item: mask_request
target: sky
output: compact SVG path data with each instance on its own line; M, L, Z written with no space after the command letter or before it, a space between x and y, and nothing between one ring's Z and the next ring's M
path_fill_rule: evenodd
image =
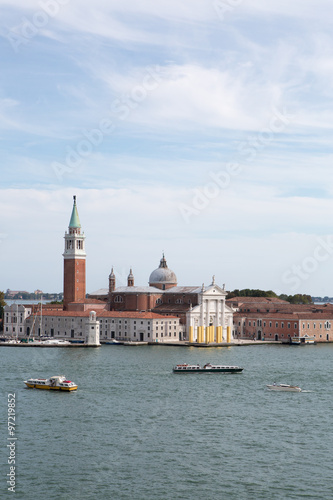
M106 287L112 265L119 285L124 285L131 266L137 285L147 285L150 273L158 266L163 252L180 285L210 285L213 274L217 283L229 289L258 288L288 294L303 293L320 296L333 296L333 268L332 201L333 57L333 3L329 0L147 0L0 0L1 17L0 38L0 289L62 292L64 233L68 229L74 194L86 240L87 262L87 293Z

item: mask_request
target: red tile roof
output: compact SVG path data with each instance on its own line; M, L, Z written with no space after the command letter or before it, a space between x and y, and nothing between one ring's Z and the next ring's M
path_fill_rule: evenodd
M252 297L241 296L237 297L234 297L226 300L226 302L251 303L282 303L289 304L289 302L283 300L278 298L272 297Z

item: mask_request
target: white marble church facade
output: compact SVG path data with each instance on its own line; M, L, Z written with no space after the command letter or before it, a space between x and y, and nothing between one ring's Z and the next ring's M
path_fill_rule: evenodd
M225 301L227 294L224 288L219 287L215 282L214 276L211 285L205 288L203 284L199 296L199 304L188 311L186 315L187 335L189 341L193 342L208 343L215 342L219 343L224 342L229 342L233 340L233 312L231 308L227 306Z

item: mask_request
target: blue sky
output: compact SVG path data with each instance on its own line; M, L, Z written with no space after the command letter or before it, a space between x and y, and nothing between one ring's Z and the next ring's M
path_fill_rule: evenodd
M87 292L106 287L111 266L115 268L119 284L123 284L132 265L136 283L144 286L164 251L170 268L176 272L180 285L210 284L212 275L228 289L241 288L273 289L279 293L309 293L317 295L333 295L329 277L333 272L333 251L330 246L332 202L333 48L332 38L333 6L329 0L269 0L185 0L181 1L87 0L0 0L1 11L0 136L1 174L0 197L0 248L1 260L0 289L62 291L63 236L69 222L73 195L77 194L78 210L87 240Z

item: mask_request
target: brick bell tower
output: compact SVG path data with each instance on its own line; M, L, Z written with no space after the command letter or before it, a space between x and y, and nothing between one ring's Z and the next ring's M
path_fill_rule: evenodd
M86 264L85 241L85 237L83 232L81 232L81 227L76 204L76 196L73 196L73 207L70 221L68 229L64 236L65 242L65 249L63 254L64 260L64 288L63 309L68 311L68 304L85 298L86 294Z

